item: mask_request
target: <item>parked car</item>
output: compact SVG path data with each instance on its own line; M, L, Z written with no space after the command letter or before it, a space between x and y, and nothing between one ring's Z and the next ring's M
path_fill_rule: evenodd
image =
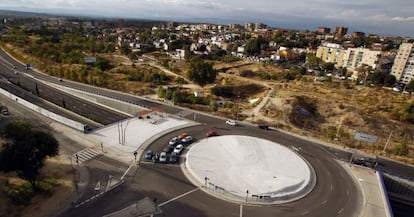
M9 112L7 108L3 108L1 112L4 116L8 116L9 114Z
M181 134L178 136L179 141L180 140L181 140L188 136L189 136L189 134L185 132Z
M168 144L163 150L163 152L170 153L174 150L174 145L172 145Z
M217 132L212 130L213 131L209 131L206 133L206 137L218 136L218 133Z
M174 163L176 163L178 160L179 159L179 155L176 153L174 152L170 155L169 162Z
M149 149L150 150L147 150L144 156L145 159L150 159L148 160L152 159L152 158L154 154L153 150Z
M237 126L239 124L234 120L228 120L227 119L226 124L233 126Z
M185 147L181 144L178 145L174 148L173 153L180 154L184 148Z
M167 153L165 152L161 152L159 158L159 162L162 163L166 163L167 161Z
M260 129L269 130L270 129L268 125L263 124L259 124L258 126Z
M169 142L170 145L177 145L178 144L180 140L179 141L178 137L173 137Z
M187 136L180 141L183 143L191 143L193 140L192 136Z

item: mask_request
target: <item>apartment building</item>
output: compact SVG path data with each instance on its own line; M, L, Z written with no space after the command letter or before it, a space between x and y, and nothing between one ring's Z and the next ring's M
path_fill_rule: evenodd
M412 80L414 79L414 44L412 43L402 43L399 48L398 52L391 70L391 74L394 75L399 83L407 84Z
M331 30L330 28L324 27L318 27L316 31L318 33L325 34L329 34Z
M334 35L336 36L334 37L338 37L340 38L347 34L348 28L346 27L341 26L337 26L335 29Z
M353 73L352 77L356 78L358 77L358 73L357 69L363 65L371 66L373 70L375 70L379 69L380 65L380 61L382 56L382 52L380 51L371 50L367 48L348 48L344 56L343 65L341 66L347 68L347 70L353 72Z
M317 48L316 56L325 62L329 62L334 63L337 68L342 67L345 53L346 50L344 49L342 45L338 44L330 43L325 43Z

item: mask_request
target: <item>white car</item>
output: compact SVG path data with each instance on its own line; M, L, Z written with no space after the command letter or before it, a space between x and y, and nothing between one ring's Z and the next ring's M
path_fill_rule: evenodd
M176 145L179 141L178 137L173 137L169 142L170 145Z
M194 140L193 139L191 136L187 136L180 141L183 143L190 143Z
M162 163L166 163L167 159L167 153L165 152L161 152L159 158L159 162Z
M173 152L174 153L180 154L182 151L184 147L182 144L177 145L174 149Z
M238 125L236 121L234 120L228 120L227 119L226 124L233 126L237 126Z

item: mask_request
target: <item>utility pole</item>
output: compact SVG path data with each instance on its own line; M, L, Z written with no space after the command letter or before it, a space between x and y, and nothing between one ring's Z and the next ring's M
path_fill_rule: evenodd
M393 131L391 131L385 145L383 151L385 154L387 152L387 148L392 135Z

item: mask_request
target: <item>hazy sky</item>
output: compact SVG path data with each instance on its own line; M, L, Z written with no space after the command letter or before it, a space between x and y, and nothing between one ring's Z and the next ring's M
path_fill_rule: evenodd
M414 37L414 0L286 0L213 0L209 1L205 0L196 1L192 0L0 0L0 8L7 9L41 12L76 13L80 14L116 17L140 18L197 21L219 21L225 24L232 22L244 23L248 21L263 22L274 27L299 28L306 28L313 30L319 26L333 27L337 25L344 25L349 27L351 31L363 31L369 33L387 34Z

